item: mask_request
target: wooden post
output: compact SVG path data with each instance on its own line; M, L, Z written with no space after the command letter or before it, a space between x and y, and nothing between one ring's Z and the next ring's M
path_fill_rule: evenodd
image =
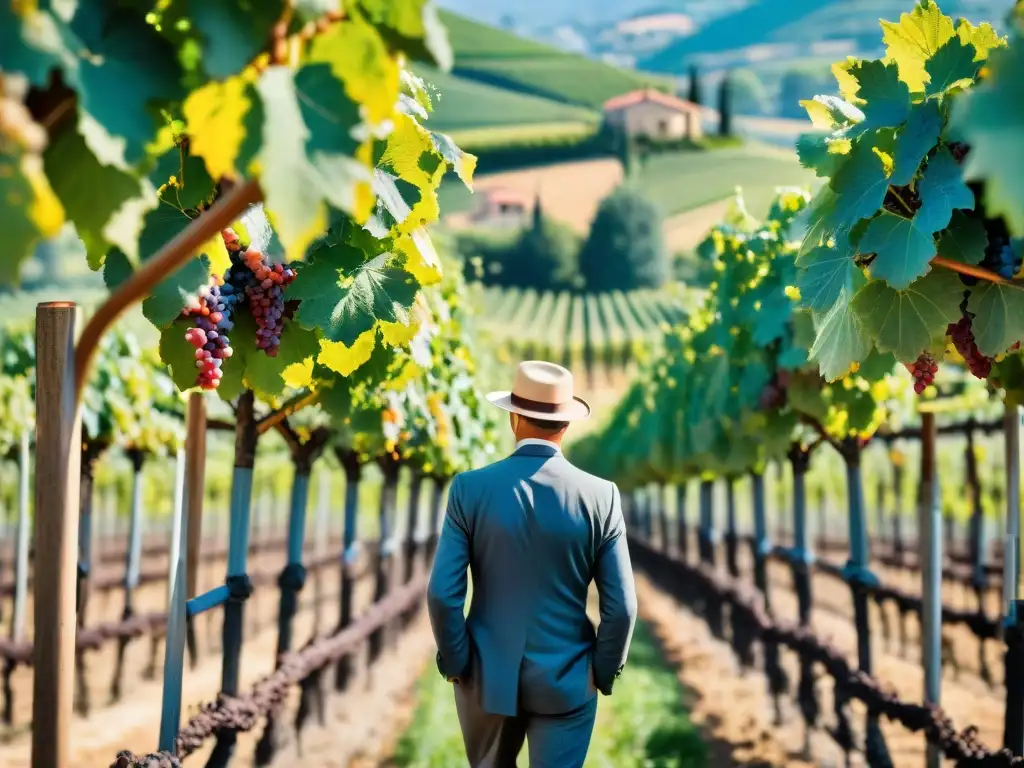
M189 399L187 415L186 472L186 495L185 499L187 538L187 546L185 576L186 584L186 600L198 595L198 584L202 539L202 522L204 499L206 445L206 401L201 393L193 392ZM187 623L187 644L191 667L195 666L199 657L193 620L189 619Z
M32 767L36 768L66 768L69 764L69 736L71 728L75 655L77 554L81 434L80 413L76 405L74 336L77 308L73 302L51 302L38 305L36 313L36 488L34 547L36 555L33 591L34 610Z
M186 462L184 451L179 447L175 464L175 482L168 567L168 614L165 644L162 710L157 749L174 753L176 749L176 739L180 724L181 698L186 637L186 601L184 572L185 568L184 547L187 543L187 525L184 520L183 510L186 482Z
M919 513L921 537L918 542L922 582L921 642L924 671L924 703L937 706L941 705L941 681L942 669L941 646L942 614L942 520L940 511L939 488L936 472L936 443L937 431L934 412L922 411L922 459L921 466L923 497ZM926 768L939 768L943 756L935 745L926 742Z

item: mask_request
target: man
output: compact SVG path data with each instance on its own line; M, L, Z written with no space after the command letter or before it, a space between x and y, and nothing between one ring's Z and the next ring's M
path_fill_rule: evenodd
M491 393L487 400L510 413L510 424L518 442L514 454L499 462L455 477L450 487L447 511L428 587L429 616L438 648L438 670L454 685L456 707L471 768L515 768L519 750L527 741L531 768L581 768L586 756L596 716L596 691L608 696L625 663L636 616L636 599L618 490L614 484L584 473L565 460L560 445L570 422L590 417L591 408L573 393L573 378L565 368L548 362L528 361L519 365L512 391ZM589 584L595 581L600 599L600 624L596 632L586 613ZM468 618L463 614L467 591L467 567L472 571L473 595Z

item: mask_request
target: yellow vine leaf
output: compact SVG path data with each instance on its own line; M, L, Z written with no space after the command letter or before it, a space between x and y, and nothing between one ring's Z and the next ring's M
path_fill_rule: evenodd
M839 154L844 155L849 154L852 148L852 140L843 138L837 139L826 139L827 150L829 154Z
M384 343L392 347L402 347L407 346L419 331L420 325L417 321L411 321L408 325L398 322L379 321L379 325Z
M890 177L892 175L894 167L894 161L891 155L881 150L877 147L872 147L872 151L880 160L886 177Z
M368 361L374 349L376 338L376 328L372 328L359 336L350 348L343 343L320 339L321 350L317 358L318 363L343 376L348 376Z
M898 23L882 21L883 36L887 57L897 64L900 79L914 92L922 92L930 78L925 69L926 62L947 42L955 36L953 20L943 14L934 0L927 0L911 12L902 14Z
M215 180L234 173L240 147L246 136L243 121L251 106L246 93L247 84L237 75L222 82L212 82L191 93L183 105L183 113L187 122L191 153L203 157L210 175Z
M315 38L310 50L310 61L328 63L334 75L343 81L348 96L365 107L368 120L372 123L378 124L393 116L400 93L400 67L388 52L387 46L374 27L357 15L353 14L349 17Z
M219 232L201 246L198 250L198 252L206 255L209 262L209 269L212 274L223 276L231 266L230 257L222 237Z
M856 94L859 91L860 85L859 81L848 71L859 62L855 57L849 56L842 62L836 62L832 64L831 70L837 81L840 93L844 99L852 104L863 103L862 99L857 98Z
M21 161L21 170L33 193L33 198L28 209L28 216L44 239L58 235L65 221L65 212L59 200L53 192L43 170L41 158L33 155L24 155Z
M963 45L972 44L976 50L975 61L982 61L988 58L991 50L1006 46L1006 39L1000 36L989 23L983 22L977 27L973 26L968 20L961 18L957 27L957 35Z
M441 281L443 277L442 269L434 251L428 235L424 229L408 235L402 235L393 242L396 251L406 256L404 269L416 279L421 286L435 285Z
M291 364L285 367L281 374L286 387L297 389L305 388L311 386L313 379L313 374L314 362L311 356L300 362Z
M822 102L812 99L807 99L799 102L802 107L807 111L808 116L815 127L826 130L832 130L836 127L828 106Z

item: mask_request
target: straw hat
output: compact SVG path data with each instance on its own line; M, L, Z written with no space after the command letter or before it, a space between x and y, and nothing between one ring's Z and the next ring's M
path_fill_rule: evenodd
M574 388L573 376L566 368L553 363L542 361L524 361L518 366L512 391L497 391L487 395L488 401L504 410L524 416L551 421L571 421L587 419L591 413L591 408L587 402L573 394Z

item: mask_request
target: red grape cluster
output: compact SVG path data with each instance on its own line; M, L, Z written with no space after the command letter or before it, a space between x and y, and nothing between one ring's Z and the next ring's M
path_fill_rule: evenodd
M965 312L959 321L948 326L947 332L959 354L963 357L970 371L976 378L987 379L991 372L993 359L982 354L978 348L973 331L971 315Z
M779 371L767 385L763 388L760 398L760 407L764 410L780 408L786 404L786 388L788 387L790 375L788 371Z
M186 340L194 347L197 372L196 384L205 389L212 390L218 386L222 377L222 362L231 356L233 352L227 334L230 327L230 319L231 307L234 302L222 293L222 281L216 275L210 285L199 294L197 302L183 311L183 315L194 317L196 325L185 333Z
M276 356L283 326L285 306L284 289L295 277L295 272L281 264L269 264L261 252L250 248L243 255L245 265L253 274L253 280L246 286L245 293L248 298L250 311L257 324L257 346L269 356Z
M952 142L948 144L948 148L957 164L962 164L963 160L970 151L970 146L961 142Z
M935 358L929 352L922 352L914 363L904 365L911 374L914 379L914 389L915 393L920 394L934 381L938 368Z

